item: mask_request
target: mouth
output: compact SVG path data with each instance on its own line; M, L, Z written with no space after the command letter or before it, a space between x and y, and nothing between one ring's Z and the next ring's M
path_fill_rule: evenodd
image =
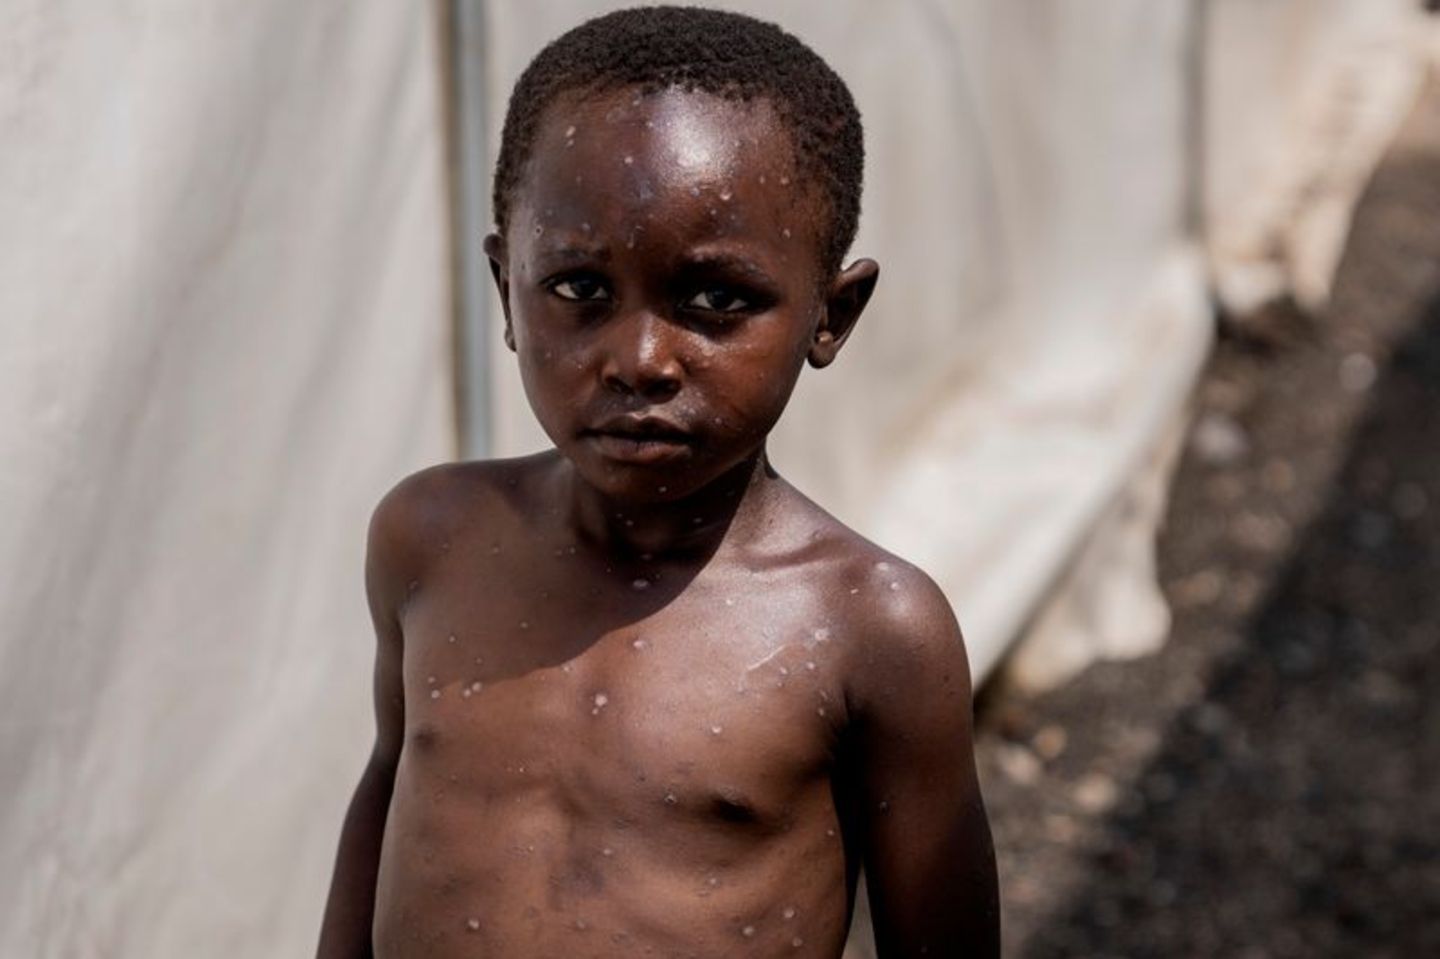
M678 425L656 417L640 417L626 416L612 419L581 432L581 438L587 441L604 457L611 460L637 464L654 464L680 459L690 455L695 445L694 437Z

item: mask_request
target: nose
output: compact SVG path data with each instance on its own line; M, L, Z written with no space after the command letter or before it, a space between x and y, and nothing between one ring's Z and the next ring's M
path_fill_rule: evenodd
M602 384L609 390L626 396L637 395L653 401L667 399L680 391L684 368L676 352L675 331L661 318L645 310L612 325L601 370Z

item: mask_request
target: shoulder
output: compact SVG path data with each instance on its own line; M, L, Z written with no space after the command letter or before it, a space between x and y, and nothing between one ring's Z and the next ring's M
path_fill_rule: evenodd
M863 715L882 710L927 710L939 699L969 702L971 687L967 650L954 612L943 590L925 571L848 531L850 541L839 548L828 580L837 585L832 591L836 620L843 623L846 697L852 708Z
M797 491L794 495L789 526L807 528L806 546L791 554L792 565L808 579L807 589L813 591L842 629L852 656L867 665L903 664L934 659L964 659L964 644L953 610L941 587L923 570L863 537Z
M515 501L538 470L543 469L549 457L544 453L526 457L438 464L407 476L390 489L377 504L371 519L372 534L378 534L388 540L422 539L453 532L489 513L515 507Z
M523 508L519 501L534 485L531 478L546 468L549 457L541 454L521 458L439 464L419 471L401 480L382 497L370 516L366 564L373 584L377 578L386 582L409 582L420 577L437 556L467 537L479 535Z

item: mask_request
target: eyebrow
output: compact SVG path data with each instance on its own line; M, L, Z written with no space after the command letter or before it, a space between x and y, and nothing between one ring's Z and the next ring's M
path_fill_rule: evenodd
M724 253L706 253L685 260L684 267L688 269L717 269L736 272L761 282L773 282L771 274L749 259L736 255Z
M551 247L542 246L538 252L539 257L549 260L557 260L563 263L584 263L598 261L608 263L612 258L612 253L608 245L599 245L591 247L567 244Z

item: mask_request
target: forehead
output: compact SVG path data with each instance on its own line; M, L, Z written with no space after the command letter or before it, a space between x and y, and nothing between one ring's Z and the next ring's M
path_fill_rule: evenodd
M766 234L791 245L819 241L819 194L798 173L791 132L767 99L731 100L702 91L666 90L644 93L634 87L597 93L564 96L545 111L535 137L533 152L513 202L512 231L579 225L593 229L709 232L732 236Z

